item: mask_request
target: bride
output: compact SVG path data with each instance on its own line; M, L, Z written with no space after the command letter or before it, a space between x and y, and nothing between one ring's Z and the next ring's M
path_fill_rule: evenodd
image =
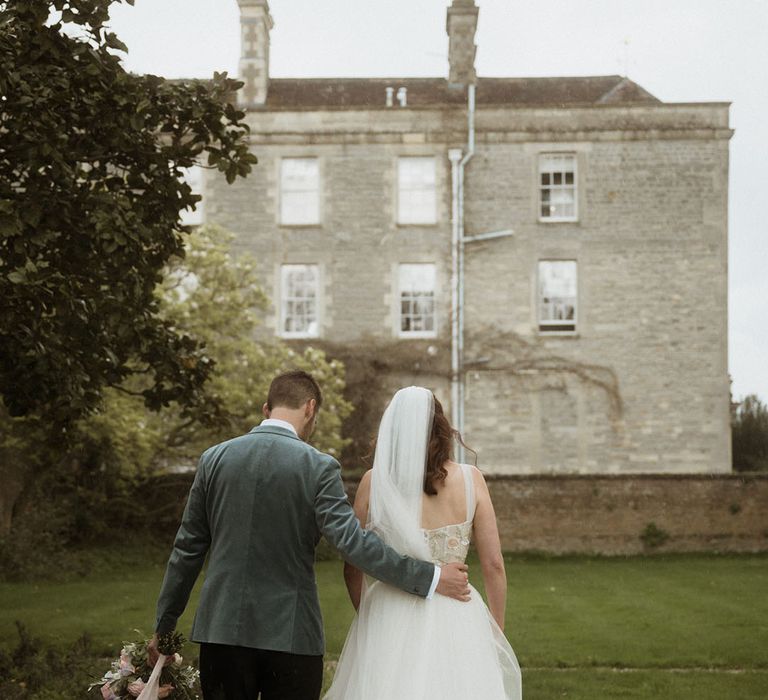
M506 578L493 506L484 479L478 469L451 461L454 437L459 437L446 418L440 403L427 388L409 387L397 392L385 412L379 428L373 467L362 477L354 505L358 519L399 552L440 564L465 561L472 535L478 552L490 610L474 587L468 603L437 595L429 600L415 598L383 583L367 578L358 570L345 564L345 581L357 615L349 631L330 690L323 700L518 700L522 697L520 669L513 651L503 633L506 597Z

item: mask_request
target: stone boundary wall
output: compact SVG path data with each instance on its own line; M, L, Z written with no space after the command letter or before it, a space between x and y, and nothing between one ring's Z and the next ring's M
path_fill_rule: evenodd
M768 474L688 475L650 475L531 475L487 476L487 481L497 514L503 549L510 552L538 551L556 554L573 553L593 553L609 555L639 554L652 551L665 552L709 551L730 552L768 552ZM667 542L655 547L645 545L640 536L651 522L669 535ZM358 482L348 480L348 493L353 494Z
M722 552L768 552L768 474L720 474L716 475L518 475L486 477L497 514L503 549L510 552L537 551L555 554L582 553L617 555L659 552L715 551ZM157 526L170 534L177 530L192 480L192 474L167 474L146 485L146 500ZM646 546L640 536L650 523L669 534L669 540L657 547ZM346 491L352 498L359 482L355 479L345 479Z

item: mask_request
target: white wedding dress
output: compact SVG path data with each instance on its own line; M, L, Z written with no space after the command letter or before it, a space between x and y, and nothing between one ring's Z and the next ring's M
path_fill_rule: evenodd
M324 700L518 700L522 697L520 669L514 652L476 589L471 587L471 602L462 602L437 594L430 601L420 598L378 581L366 578L359 609L348 634L331 687ZM471 540L475 501L470 467L463 465L467 498L466 522L428 530L420 528L423 469L414 486L406 487L413 507L418 494L419 543L411 541L411 556L423 555L437 564L465 561ZM397 509L392 507L393 493L388 493L384 509L376 489L383 486L375 470L383 465L376 458L372 478L370 527L400 551L405 551L402 528L392 533L386 516L395 516ZM390 454L394 461L403 456L401 450L393 449ZM393 482L402 484L402 475L389 473ZM377 451L382 447L380 430Z

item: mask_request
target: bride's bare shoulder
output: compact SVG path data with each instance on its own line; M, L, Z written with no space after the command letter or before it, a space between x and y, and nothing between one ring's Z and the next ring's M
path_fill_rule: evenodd
M477 466L469 464L462 465L453 461L447 461L445 466L449 474L462 475L463 470L463 466L469 467L471 473L474 481L484 481L484 477L482 471Z
M476 465L466 464L465 466L469 468L475 488L477 494L487 492L487 484L483 473Z
M485 499L485 498L490 499L490 495L487 483L483 473L476 465L470 465L472 475L475 488L476 497L478 501Z

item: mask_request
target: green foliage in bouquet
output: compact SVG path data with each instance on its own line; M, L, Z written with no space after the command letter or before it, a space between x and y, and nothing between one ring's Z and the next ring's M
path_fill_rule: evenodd
M97 687L101 688L101 696L107 700L128 700L138 696L148 681L153 669L148 660L148 640L138 642L124 642L119 659L112 662L112 668L98 681L89 686L89 692ZM163 667L160 677L160 688L159 697L171 700L199 700L199 671L190 665L183 665L183 659L179 654L185 641L184 636L177 632L161 635L158 639L158 648L161 654L175 657L171 663Z
M169 656L180 653L185 642L184 636L179 632L169 632L158 636L158 648L161 654Z

